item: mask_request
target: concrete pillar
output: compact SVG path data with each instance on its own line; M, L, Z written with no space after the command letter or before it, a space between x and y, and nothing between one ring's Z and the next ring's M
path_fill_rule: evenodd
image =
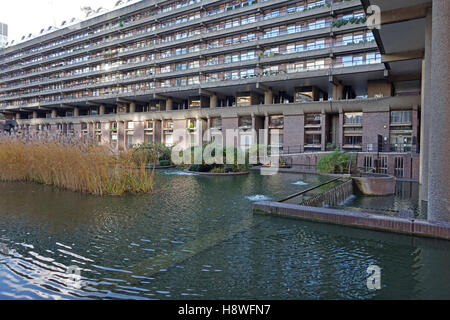
M166 111L170 111L173 110L173 100L170 98L169 97L166 101Z
M333 84L332 92L332 96L334 100L341 100L343 97L343 85L341 84Z
M430 109L431 95L431 66L432 44L432 12L429 10L426 17L425 40L425 56L422 62L422 85L421 114L420 161L420 170L421 198L422 201L428 201L428 187L429 161L430 129L431 113Z
M109 122L108 122L101 123L102 143L101 141L101 143L109 146L111 143L111 139L110 124Z
M321 151L326 151L326 137L327 133L326 118L326 114L324 113L322 113L321 118Z
M343 111L340 111L339 114L339 126L338 130L339 134L337 142L339 146L337 146L341 149L343 148L344 142L344 115Z
M21 114L20 113L16 113L16 117L15 115L16 120L20 120L21 118Z
M99 108L99 115L104 115L105 113L105 106L104 105L100 105Z
M52 110L51 114L51 118L56 118L57 116L57 111L56 110Z
M203 144L203 138L204 130L203 119L199 117L197 117L196 120L197 124L196 141L197 145L202 146Z
M269 115L267 115L265 116L264 125L264 129L263 144L265 145L269 145Z
M450 111L449 107L450 95L450 57L448 53L450 50L450 21L450 1L446 0L433 0L432 25L432 48L431 77L432 81L431 88L431 117L430 130L429 157L428 196L429 200L428 207L428 219L432 221L437 221L450 222L450 165L449 161L450 147Z
M135 113L136 111L136 104L134 103L130 103L130 113Z
M73 112L73 116L75 117L79 117L79 108L75 107Z
M210 108L217 108L218 106L218 99L217 95L212 95L210 98Z
M117 122L118 130L118 150L121 151L125 150L126 144L126 140L125 142L126 137L125 130L125 124L123 121L119 121Z
M136 121L134 124L134 135L133 139L134 139L133 143L136 144L141 144L145 142L145 131L144 133L145 125L145 121Z
M264 99L264 104L267 105L273 104L273 91L271 90L267 90L266 92L265 90Z
M33 111L33 119L37 119L38 117L38 115L36 111Z

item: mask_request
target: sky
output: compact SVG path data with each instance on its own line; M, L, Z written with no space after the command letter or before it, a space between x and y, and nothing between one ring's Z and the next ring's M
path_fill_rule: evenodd
M0 0L0 22L8 24L9 28L9 41L14 40L19 40L21 37L30 33L39 34L40 30L52 26L60 26L63 20L69 20L74 17L80 18L84 16L81 7L86 6L90 6L93 10L102 7L108 9L113 8L117 0Z

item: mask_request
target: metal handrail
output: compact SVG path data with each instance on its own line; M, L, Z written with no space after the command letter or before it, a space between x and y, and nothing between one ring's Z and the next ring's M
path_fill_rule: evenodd
M341 179L341 177L337 178L336 178L329 181L303 191L289 196L288 197L278 201L279 202L281 203L302 195L309 192L317 189L324 186Z

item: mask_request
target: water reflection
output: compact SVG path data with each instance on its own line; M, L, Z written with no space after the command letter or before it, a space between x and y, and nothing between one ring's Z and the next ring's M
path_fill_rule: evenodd
M360 211L361 209L366 212L385 214L393 216L398 215L401 210L411 210L416 218L427 219L427 212L426 205L420 201L420 187L418 183L414 182L404 182L398 181L396 187L396 194L391 196L373 197L365 196L355 190L355 196L345 202L341 207L347 209L351 209Z
M327 178L311 175L282 174L275 176L263 177L257 174L238 177L208 177L179 175L167 170L157 175L157 191L151 195L99 198L32 184L0 184L0 298L13 299L107 298L148 299L244 299L399 298L449 297L450 273L448 257L449 242L424 239L271 217L251 215L251 197L259 195L279 199L323 182ZM371 293L366 287L366 269L371 263L383 267L383 290ZM71 276L66 272L71 265L81 268L81 279L78 287L68 280ZM442 275L439 282L431 276L436 272ZM293 184L301 180L309 185Z

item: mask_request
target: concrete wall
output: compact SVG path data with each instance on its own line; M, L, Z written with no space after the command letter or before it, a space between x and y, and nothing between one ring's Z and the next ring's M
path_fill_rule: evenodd
M284 121L284 147L289 147L293 148L298 147L304 144L304 115L293 115L291 116L285 116Z
M378 95L382 95L384 97L388 97L392 96L393 90L393 86L391 82L381 80L377 80L375 81L368 81L367 89L368 95L371 99L372 98Z

